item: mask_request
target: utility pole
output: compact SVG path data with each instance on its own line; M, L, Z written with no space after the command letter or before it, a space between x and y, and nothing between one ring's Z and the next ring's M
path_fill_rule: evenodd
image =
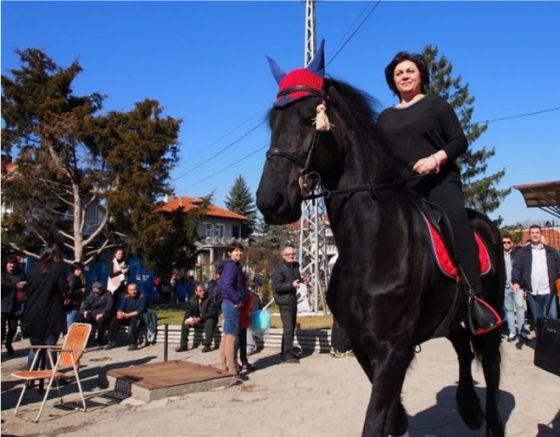
M329 278L326 237L326 209L322 197L314 200L307 200L302 203L302 213L300 225L299 263L302 276L310 276L309 290L313 291L312 301L313 311L316 315L321 311L326 312L325 295ZM315 55L316 42L315 31L315 0L305 0L306 13L305 20L305 67L309 64Z

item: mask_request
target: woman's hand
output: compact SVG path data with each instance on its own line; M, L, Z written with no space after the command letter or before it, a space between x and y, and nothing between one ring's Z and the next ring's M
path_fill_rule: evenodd
M421 159L416 162L413 167L413 171L420 174L432 174L439 173L440 170L440 166L444 164L447 160L447 155L445 151L439 149L439 151L427 157Z
M431 156L429 157L420 159L414 164L413 169L415 172L423 175L436 173L439 166Z

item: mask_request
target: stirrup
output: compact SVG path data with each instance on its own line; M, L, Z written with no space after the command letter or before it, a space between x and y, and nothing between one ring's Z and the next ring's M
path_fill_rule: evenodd
M471 292L468 303L468 310L467 319L471 333L474 335L479 336L489 332L498 328L503 325L503 321L499 314L486 302L481 298L478 297Z

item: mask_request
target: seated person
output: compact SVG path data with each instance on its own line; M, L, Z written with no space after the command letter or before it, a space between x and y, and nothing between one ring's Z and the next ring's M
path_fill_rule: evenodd
M94 282L92 285L92 291L86 298L82 304L78 318L78 322L84 322L91 323L94 328L95 341L98 346L103 344L104 331L111 321L111 319L113 304L113 297L111 293L106 291L102 283L98 282Z
M211 349L211 344L213 335L213 331L217 323L218 315L218 309L214 298L209 296L203 284L198 284L195 289L195 294L188 299L184 319L182 324L180 345L176 349L177 352L186 351L188 347L188 336L190 328L203 327L204 331L203 346L202 352L209 352Z
M147 309L147 303L144 295L139 293L138 287L136 283L129 283L127 286L127 293L124 298L120 301L117 312L112 321L110 331L110 340L105 349L110 349L116 346L118 335L121 325L129 325L128 335L129 345L128 350L133 350L137 349L138 333L143 314Z

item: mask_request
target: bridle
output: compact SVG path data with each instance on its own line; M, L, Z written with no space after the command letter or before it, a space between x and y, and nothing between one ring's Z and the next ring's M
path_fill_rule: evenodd
M370 192L374 197L377 190L403 184L406 180L402 179L387 182L363 184L352 188L336 190L326 190L322 184L320 173L310 170L309 168L312 157L320 138L321 132L315 129L313 136L307 149L305 161L294 154L285 151L277 147L271 147L266 154L266 159L268 160L274 157L279 157L287 159L301 168L298 178L298 182L302 200L313 200L319 198L327 198L334 195L343 194L351 194L366 191ZM321 97L324 101L327 97L324 92L316 89L305 86L298 86L296 87L288 88L281 91L277 94L277 98L299 91L309 92L312 96ZM315 192L317 187L320 187L319 191Z
M289 160L301 168L298 178L298 182L303 200L313 199L321 196L314 193L316 186L322 186L320 174L309 169L312 157L318 143L321 133L315 129L310 143L307 148L306 157L304 160L293 154L285 151L277 147L270 148L266 155L267 160L275 156L281 157ZM277 95L277 99L295 92L302 91L309 93L310 97L314 96L326 99L324 92L307 86L297 86L295 87L287 88L281 91Z

